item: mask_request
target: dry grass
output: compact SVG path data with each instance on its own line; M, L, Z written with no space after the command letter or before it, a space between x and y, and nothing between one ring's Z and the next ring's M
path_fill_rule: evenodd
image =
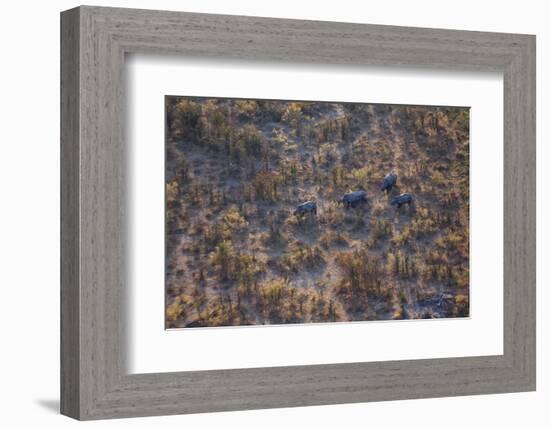
M251 100L232 100L170 97L167 103L167 163L166 202L167 246L166 275L167 285L166 326L182 327L447 317L461 317L469 315L469 110L464 108L317 103ZM344 193L359 189L367 190L368 204L346 209L339 201ZM393 169L399 174L398 183L388 195L379 190L384 175ZM293 215L296 204L309 200L317 201L317 215ZM414 205L397 208L390 204L391 198L404 191L413 194Z

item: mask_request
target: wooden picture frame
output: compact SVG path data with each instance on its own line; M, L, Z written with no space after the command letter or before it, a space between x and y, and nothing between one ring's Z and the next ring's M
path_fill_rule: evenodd
M83 6L61 13L61 413L80 420L206 412L525 391L535 390L535 255L535 36L508 34L292 20ZM127 269L126 254L125 200L124 59L126 53L155 53L210 57L293 61L311 64L376 65L430 67L457 70L488 70L504 73L504 355L490 356L168 373L126 374L125 278Z

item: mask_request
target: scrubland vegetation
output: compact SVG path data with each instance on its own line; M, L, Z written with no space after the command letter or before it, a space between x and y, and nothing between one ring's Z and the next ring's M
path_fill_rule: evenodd
M469 112L468 108L218 99L166 97L166 324L167 328L210 326L462 317L469 316ZM368 202L348 209L339 202L345 192L366 190ZM397 185L387 194L379 189L385 175L393 169L398 175ZM413 194L414 204L398 208L389 204L393 197L404 192ZM294 215L295 206L306 201L316 201L316 214Z

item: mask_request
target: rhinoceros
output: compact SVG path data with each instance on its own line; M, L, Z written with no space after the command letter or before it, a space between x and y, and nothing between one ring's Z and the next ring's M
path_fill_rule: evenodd
M403 193L393 198L391 202L391 205L395 205L399 208L404 204L410 205L412 203L413 199L412 195L409 193Z
M296 206L296 208L294 212L294 215L298 215L302 216L307 213L312 213L310 214L316 215L317 213L317 206L315 201L307 201Z
M358 190L348 193L344 194L344 195L340 201L347 207L355 207L357 204L362 203L366 203L367 201L367 195L366 191L362 190Z
M393 187L397 182L397 174L393 171L392 171L386 175L383 180L382 186L381 187L381 191L391 191Z

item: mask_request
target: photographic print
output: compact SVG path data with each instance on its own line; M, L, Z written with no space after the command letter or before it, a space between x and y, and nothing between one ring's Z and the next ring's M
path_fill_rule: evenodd
M165 227L165 326L171 328L295 324L384 320L454 318L470 316L469 259L469 107L405 105L171 96L166 96Z

